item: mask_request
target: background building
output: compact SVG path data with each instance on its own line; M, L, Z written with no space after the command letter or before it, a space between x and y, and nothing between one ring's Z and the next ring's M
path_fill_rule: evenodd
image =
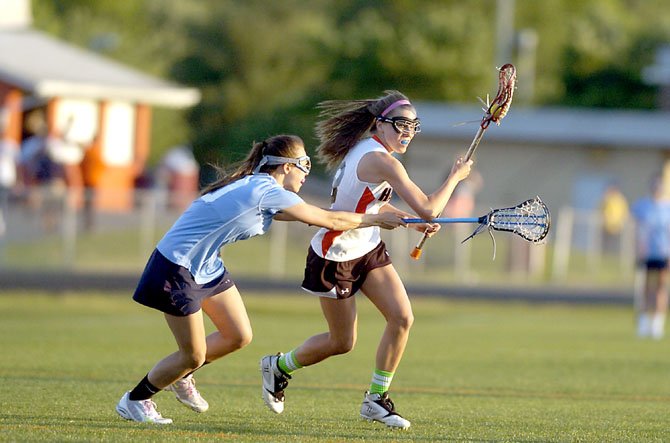
M553 211L567 205L579 209L596 209L608 184L615 180L629 198L644 195L648 187L648 179L654 171L666 170L670 152L670 112L629 110L613 110L574 108L538 108L513 106L499 127L492 124L485 134L475 154L475 166L481 174L485 183L478 196L479 203L487 207L503 207L539 195ZM422 132L413 142L405 161L410 174L426 190L434 190L447 173L456 155L465 153L477 130L483 112L476 107L452 104L416 103L422 123Z
M47 136L52 142L50 146L56 158L62 161L67 188L82 195L84 187L92 189L93 207L109 210L124 210L132 206L132 192L135 180L143 171L150 147L151 111L153 106L183 108L195 105L201 99L198 89L187 88L141 73L94 53L62 42L32 28L30 2L26 0L0 0L0 107L6 121L0 137L8 137L19 143L30 134L30 128L25 125L26 118L32 113L41 113L46 123Z

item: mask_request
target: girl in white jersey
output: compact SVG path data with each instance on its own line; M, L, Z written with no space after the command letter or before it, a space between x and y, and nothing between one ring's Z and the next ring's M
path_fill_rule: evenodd
M362 417L399 428L409 428L410 422L398 414L388 395L389 386L404 352L413 318L410 302L402 282L392 264L377 227L368 227L346 230L325 228L320 230L312 240L307 259L303 289L319 296L322 310L330 331L309 338L301 345L287 353L262 357L260 365L263 381L263 398L272 411L280 414L284 408L284 391L293 372L302 367L315 364L331 356L348 352L354 348L357 331L357 315L354 294L360 289L382 313L387 323L377 350L370 388L365 393L360 412ZM328 101L320 104L321 111L317 134L321 142L317 153L330 169L337 168L333 182L332 209L352 211L363 214L392 213L408 217L415 217L389 204L392 192L396 192L420 218L431 220L441 213L457 184L469 175L472 162L459 159L455 162L448 177L436 191L427 195L411 180L402 164L391 154L403 154L416 133L420 131L420 123L415 108L404 95L396 91L386 91L386 95L378 99L345 101ZM417 230L433 235L439 228L438 224L414 225Z
M173 421L158 414L152 396L164 389L173 391L179 401L197 412L204 412L209 406L196 389L192 374L202 366L246 346L251 340L252 335L250 322L240 295L219 254L221 246L266 233L273 220L296 221L336 230L346 230L373 226L391 229L404 224L400 216L391 213L375 215L319 209L304 202L297 194L310 171L311 163L301 139L297 136L279 135L255 144L247 157L232 174L223 176L204 190L202 196L194 201L159 242L141 277L133 298L136 302L162 311L179 349L159 361L135 387L124 394L116 407L117 412L128 420L166 424ZM211 319L218 331L206 336L202 311Z

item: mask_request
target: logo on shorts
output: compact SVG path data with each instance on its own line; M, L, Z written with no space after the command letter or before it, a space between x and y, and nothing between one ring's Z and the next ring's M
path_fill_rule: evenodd
M344 289L340 289L340 295L344 295L349 293L350 291L350 289L348 288L342 288Z

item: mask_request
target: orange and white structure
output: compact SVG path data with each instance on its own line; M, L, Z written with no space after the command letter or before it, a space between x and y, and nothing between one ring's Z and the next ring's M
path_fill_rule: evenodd
M132 208L135 179L143 172L149 154L152 113L152 107L188 108L200 102L200 93L197 89L184 87L142 73L92 52L65 43L32 28L30 2L26 0L0 0L0 113L5 115L6 124L0 127L0 137L7 137L21 144L23 121L29 109L38 106L45 110L48 138L59 142L51 144L52 153L63 166L66 184L71 191L88 189L92 190L94 208L108 210L124 210Z

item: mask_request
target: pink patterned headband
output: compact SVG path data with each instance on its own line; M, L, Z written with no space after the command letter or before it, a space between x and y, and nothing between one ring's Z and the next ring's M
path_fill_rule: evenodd
M407 105L411 105L410 101L405 99L401 99L396 101L390 105L381 113L381 117L385 117L386 115L396 108L400 106Z

